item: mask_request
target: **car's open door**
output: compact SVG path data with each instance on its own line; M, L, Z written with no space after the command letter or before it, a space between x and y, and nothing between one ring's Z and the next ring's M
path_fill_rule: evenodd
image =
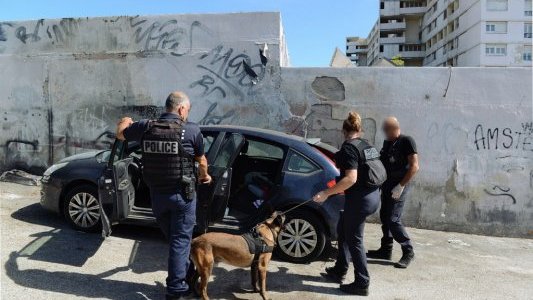
M110 225L128 217L134 204L135 196L135 189L131 181L129 169L133 161L132 157L121 158L123 151L126 146L126 142L119 141L117 140L113 147L108 164L101 177L98 182L98 186L101 211L102 231L103 236L109 236L111 232Z
M220 220L223 218L229 200L232 171L231 166L241 150L242 146L244 145L245 139L241 134L233 133L228 133L225 137L221 145L209 166L209 173L212 178L212 183L208 185L204 184L199 185L198 193L197 214L197 222L196 233L205 233L210 223Z

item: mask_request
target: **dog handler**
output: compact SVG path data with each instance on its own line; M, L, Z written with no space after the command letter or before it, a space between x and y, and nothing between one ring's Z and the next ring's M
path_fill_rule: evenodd
M341 178L336 185L315 195L313 200L319 203L324 202L329 196L345 192L345 200L344 211L339 221L339 253L334 267L327 268L325 276L329 279L341 283L348 270L350 257L353 261L355 272L355 281L350 284L341 284L340 288L343 292L356 295L368 296L369 276L367 268L367 260L363 242L363 236L365 221L367 217L377 211L379 204L379 187L370 187L363 183L363 165L368 159L380 164L384 174L385 170L379 161L379 154L376 149L365 140L361 139L362 133L362 121L358 113L350 112L348 118L344 121L342 129L345 141L335 156L336 163L340 170ZM362 146L364 151L358 150ZM366 157L362 157L362 151Z
M117 125L117 138L121 140L137 141L141 143L143 169L143 177L150 189L153 212L162 231L169 241L168 276L166 280L167 288L166 299L177 299L189 293L189 287L186 281L186 276L189 265L189 257L191 240L196 218L196 196L195 189L196 179L195 160L199 165L199 182L206 184L211 183L211 178L207 171L207 160L204 154L203 136L198 125L187 121L191 105L188 96L182 92L177 91L170 94L165 103L166 111L156 120L150 120L144 119L134 123L130 117L123 117Z

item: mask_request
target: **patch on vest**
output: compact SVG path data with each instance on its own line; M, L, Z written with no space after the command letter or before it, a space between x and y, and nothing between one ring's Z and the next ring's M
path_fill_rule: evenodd
M364 150L364 153L366 160L370 160L374 159L379 158L379 152L373 147Z
M146 153L169 154L179 154L179 146L178 142L174 141L154 141L147 140L143 141L143 151Z

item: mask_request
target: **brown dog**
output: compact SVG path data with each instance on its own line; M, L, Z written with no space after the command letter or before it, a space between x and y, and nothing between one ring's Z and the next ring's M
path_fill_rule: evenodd
M251 234L248 234L247 239L243 236L234 235L216 232L212 232L204 234L194 239L191 246L191 258L195 265L197 274L194 279L194 285L198 280L200 276L200 282L197 290L203 300L209 299L207 293L207 286L212 270L214 263L221 261L234 266L241 267L247 267L251 266L251 274L252 286L255 292L259 292L264 300L268 299L266 289L266 280L267 266L272 256L272 251L285 221L285 216L278 212L274 212L270 218L255 227L255 233L256 240L262 247L256 247L256 252L252 253L253 246L249 243Z

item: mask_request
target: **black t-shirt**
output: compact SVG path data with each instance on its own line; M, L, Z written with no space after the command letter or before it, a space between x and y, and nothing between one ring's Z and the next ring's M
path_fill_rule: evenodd
M383 147L380 153L380 158L387 172L388 180L401 180L407 172L409 166L408 157L409 155L417 153L416 143L412 137L404 135L400 135L395 141L390 141L384 140Z
M357 149L353 144L346 140L342 145L340 149L335 155L335 161L337 166L340 170L340 179L344 177L347 170L357 170L359 166L359 153ZM357 183L351 187L344 192L348 193L356 187Z

